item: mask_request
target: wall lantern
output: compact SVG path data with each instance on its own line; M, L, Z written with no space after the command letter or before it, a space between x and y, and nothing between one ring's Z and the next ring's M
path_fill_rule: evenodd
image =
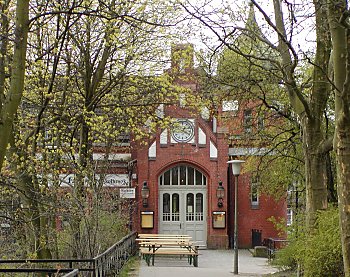
M143 203L143 207L148 207L148 200L150 192L150 190L148 186L147 187L147 183L146 180L143 184L143 186L141 190L141 195Z
M225 190L223 186L221 181L220 180L218 187L216 191L216 195L218 199L218 207L221 208L223 207L223 199L225 195Z

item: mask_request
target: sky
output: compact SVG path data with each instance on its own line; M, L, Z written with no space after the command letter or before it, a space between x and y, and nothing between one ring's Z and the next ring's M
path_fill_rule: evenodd
M249 11L249 4L250 0L200 0L196 1L188 0L189 4L192 5L191 11L197 10L204 15L202 17L219 34L224 36L224 30L231 30L235 27L244 27ZM287 31L291 36L293 45L299 52L309 53L313 51L315 36L313 25L314 21L312 17L314 9L312 5L312 1L300 0L291 0L287 2L293 4L289 6L284 3L283 8L285 23L286 21ZM213 31L206 27L197 20L191 20L194 35L190 41L195 44L197 49L208 47L215 48L220 44ZM255 7L255 14L257 22L265 36L275 45L277 41L277 35L270 26L269 27L261 12ZM257 0L257 2L263 9L274 23L273 0Z

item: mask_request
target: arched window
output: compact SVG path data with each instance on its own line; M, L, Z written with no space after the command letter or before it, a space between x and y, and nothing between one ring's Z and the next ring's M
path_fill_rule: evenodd
M207 179L205 175L198 170L193 167L186 165L178 165L164 172L159 178L159 182L160 186L206 186L207 184Z

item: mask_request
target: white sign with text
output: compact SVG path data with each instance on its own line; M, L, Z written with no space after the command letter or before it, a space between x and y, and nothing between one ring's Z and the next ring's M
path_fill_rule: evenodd
M120 188L120 198L124 198L133 199L135 198L135 188Z
M104 179L103 182L103 187L129 187L129 178L128 174L104 174L106 175L102 175ZM63 187L70 187L74 186L74 184L75 174L60 174L57 181L58 181L60 186ZM47 176L48 186L52 186L54 182L52 176ZM96 173L95 177L95 181L98 182L100 181L101 175ZM86 177L84 180L85 187L88 183L88 179ZM39 178L43 178L40 175Z

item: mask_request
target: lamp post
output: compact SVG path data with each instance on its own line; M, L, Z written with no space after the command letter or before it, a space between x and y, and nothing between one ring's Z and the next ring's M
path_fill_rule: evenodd
M233 273L237 275L238 273L238 177L240 173L241 165L241 164L245 162L246 161L240 160L231 160L226 163L231 164L232 170L232 172L235 177L235 183L234 190L235 194L234 199L235 199L234 208L234 269Z

